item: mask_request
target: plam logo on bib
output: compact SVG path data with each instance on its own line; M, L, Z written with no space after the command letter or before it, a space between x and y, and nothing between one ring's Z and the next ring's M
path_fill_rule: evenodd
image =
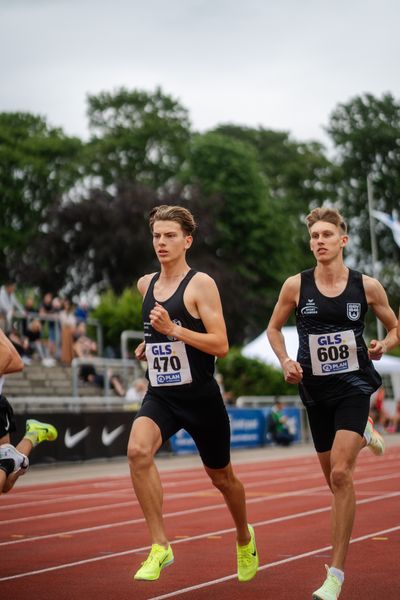
M347 315L350 320L355 321L359 319L361 314L361 304L359 303L347 303Z

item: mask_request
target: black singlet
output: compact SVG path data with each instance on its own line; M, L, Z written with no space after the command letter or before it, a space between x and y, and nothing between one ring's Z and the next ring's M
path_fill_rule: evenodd
M194 390L213 378L215 357L158 332L150 325L149 314L156 302L154 295L154 286L161 273L156 273L151 281L143 301L142 311L148 368L147 376L150 383L148 388L156 392L171 391L175 396L181 392L185 394L190 390ZM201 319L193 317L185 307L183 298L185 290L190 281L197 271L191 269L183 279L174 293L165 301L156 301L167 310L172 321L185 328L202 333L206 333L205 327ZM187 357L187 370L183 369Z
M315 399L328 399L361 394L371 395L381 385L381 380L368 356L367 348L363 338L364 320L368 307L361 273L350 269L347 284L342 293L335 297L324 296L318 289L315 282L314 268L302 272L299 303L296 312L296 318L299 337L299 348L297 358L303 369L303 381L299 389L304 402L302 387Z

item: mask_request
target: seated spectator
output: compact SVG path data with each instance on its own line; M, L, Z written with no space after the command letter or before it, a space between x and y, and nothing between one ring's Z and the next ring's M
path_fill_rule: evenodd
M148 386L148 382L146 378L141 377L134 380L131 385L127 390L125 398L127 401L136 404L141 405L143 399L147 391Z
M43 343L41 337L42 327L41 323L38 319L34 319L27 323L26 336L29 346L29 351L30 357L37 353L42 362L43 365L49 367L55 366L55 362L53 358L49 357L47 350L47 348Z
M86 325L82 321L77 328L73 348L75 356L79 358L89 358L97 354L97 344L86 335ZM79 376L82 381L104 389L105 382L104 375L98 373L94 365L89 362L80 366ZM125 391L119 378L108 369L107 373L110 386L118 396L123 397L125 396Z
M374 424L375 428L379 431L384 431L390 423L390 417L384 407L385 391L382 385L373 395L371 399L370 414L371 418L374 420Z
M32 296L28 296L25 301L24 306L25 315L23 319L21 320L22 324L22 331L24 336L28 335L27 334L27 330L28 326L29 318L33 318L36 314L37 313L33 297Z
M283 413L284 404L279 400L277 400L271 410L271 412L268 418L267 428L271 439L279 445L288 446L293 442L294 438L293 434L289 430L287 423L287 417Z
M29 345L28 339L21 335L18 330L17 323L12 323L11 329L7 335L9 339L13 344L25 365L30 365L31 361Z

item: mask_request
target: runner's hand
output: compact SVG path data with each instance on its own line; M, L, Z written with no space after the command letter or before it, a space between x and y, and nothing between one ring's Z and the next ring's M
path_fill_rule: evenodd
M375 339L370 342L368 349L368 354L370 359L373 360L380 360L386 350L386 346L384 341L380 341Z
M135 356L137 360L141 361L146 360L145 347L145 342L143 341L136 347L135 352Z
M168 336L172 334L174 323L172 322L166 309L156 302L154 308L150 312L150 322L152 326L155 330Z
M303 371L301 365L297 361L287 358L283 363L284 378L287 383L292 384L298 384L302 379L303 375Z

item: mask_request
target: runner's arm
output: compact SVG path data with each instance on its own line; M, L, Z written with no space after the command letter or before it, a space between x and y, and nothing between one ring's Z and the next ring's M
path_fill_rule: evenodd
M298 302L300 290L300 275L296 275L287 279L283 285L277 302L267 328L267 333L268 339L272 348L280 362L284 373L284 377L287 382L295 384L300 382L302 378L302 369L299 363L288 355L282 330L290 315L296 307Z
M172 322L167 311L162 306L157 303L150 313L150 321L152 326L158 331L166 335L171 336L203 352L222 358L228 353L229 347L226 329L219 292L215 281L210 277L203 273L199 273L192 279L191 293L194 299L199 316L205 327L206 333L196 332Z
M374 313L384 326L388 333L383 340L372 339L368 348L370 358L374 360L379 360L385 352L393 348L399 343L399 339L397 335L397 320L394 312L390 306L388 300L387 295L381 283L375 279L364 275L363 280L367 301Z

